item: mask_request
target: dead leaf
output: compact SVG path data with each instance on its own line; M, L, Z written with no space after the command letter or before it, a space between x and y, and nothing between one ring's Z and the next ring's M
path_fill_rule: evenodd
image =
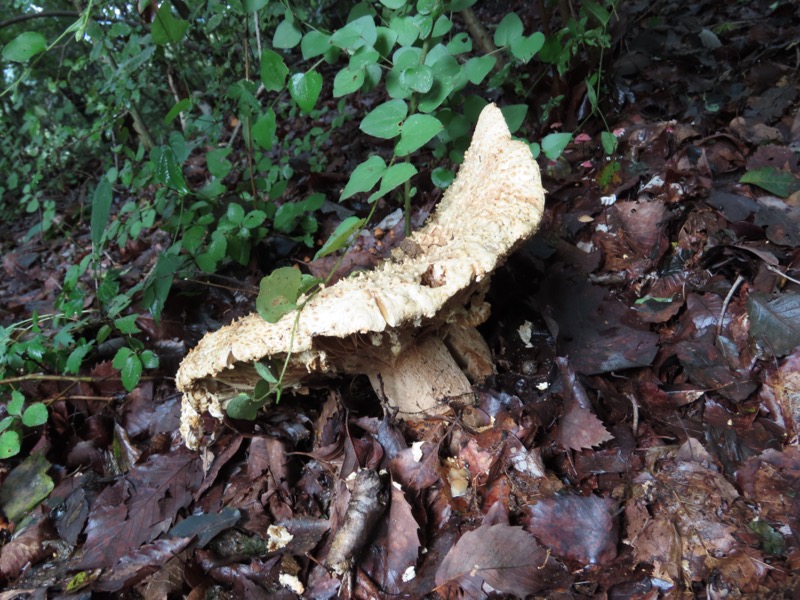
M76 569L90 569L100 567L109 568L143 544L150 542L169 529L178 511L189 504L202 479L200 460L197 455L181 447L169 454L151 455L145 463L136 466L125 476L101 492L92 506L86 531L87 537L84 547L84 555Z
M447 554L436 573L436 583L438 587L458 585L471 597L480 597L485 584L499 592L521 598L552 586L561 570L561 566L536 542L535 538L520 527L499 524L490 526L482 526L463 535Z
M559 427L555 437L561 447L576 450L591 448L613 439L611 435L600 420L591 410L591 403L566 358L557 358L556 362L560 371L564 387L564 413L559 422Z
M609 498L602 498L594 495L580 496L573 494L560 494L527 507L527 530L534 534L542 543L551 548L556 555L568 558L582 564L594 564L607 565L617 557L618 525L616 516L617 503Z

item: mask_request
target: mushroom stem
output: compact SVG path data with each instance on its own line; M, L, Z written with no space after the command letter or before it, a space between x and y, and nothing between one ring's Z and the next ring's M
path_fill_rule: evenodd
M457 364L445 345L436 335L429 335L405 351L390 365L379 365L377 369L367 372L373 387L378 395L386 399L390 407L396 410L401 418L419 418L449 411L447 400L471 397L472 389L469 381Z

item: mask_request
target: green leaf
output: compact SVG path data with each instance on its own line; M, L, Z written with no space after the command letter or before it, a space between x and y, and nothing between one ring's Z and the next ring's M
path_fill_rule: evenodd
M464 65L464 71L468 80L475 85L479 85L495 66L497 58L494 56L487 55L479 57L471 57Z
M252 421L256 419L258 411L261 407L260 403L254 400L246 394L242 393L230 400L225 407L226 412L231 418Z
M25 62L34 56L46 50L47 45L45 37L41 34L36 32L24 32L11 41L3 48L2 55L5 60L17 62Z
M414 20L411 16L399 17L395 16L390 19L389 28L397 34L397 43L404 47L410 46L417 40L420 35L420 30Z
M92 243L96 251L100 251L100 246L110 213L110 208L113 200L112 187L107 177L103 176L99 180L94 193L92 202L91 221L91 235Z
M450 54L455 55L470 52L473 46L471 37L465 32L460 32L455 35L448 43L446 47Z
M315 69L307 73L299 73L292 76L289 85L289 91L291 96L304 113L310 113L314 106L320 94L322 87L322 77Z
M127 391L131 391L138 385L143 369L142 363L139 356L133 352L130 348L124 347L118 350L112 362L113 367L120 371L121 378L123 385Z
M20 451L20 437L18 432L13 430L5 431L0 435L0 460L9 458L17 455Z
M253 139L262 149L269 150L272 148L274 138L277 128L276 115L273 109L269 108L266 113L261 116L251 127L251 135Z
M371 203L385 195L407 181L417 173L416 167L410 163L398 163L389 168L382 178L380 188L368 198L368 202Z
M361 229L367 220L352 216L343 220L337 227L325 243L315 255L315 259L323 257L347 246L349 239L357 232Z
M169 146L157 146L152 149L150 157L155 166L154 173L156 181L165 185L173 189L182 194L188 194L189 191L186 185L181 166L178 162L173 148Z
M214 177L221 179L227 176L230 172L233 166L231 162L226 159L232 150L229 146L226 148L220 148L212 150L206 153L206 158L208 169Z
M384 159L377 155L373 155L356 167L350 177L340 197L340 201L345 200L349 198L357 193L370 191L382 177L387 169Z
M275 52L269 49L265 49L262 53L261 59L260 72L261 79L265 89L268 91L281 91L284 87L289 70L281 56Z
M306 33L303 37L301 43L301 50L304 61L315 57L323 54L331 48L330 40L330 36L313 30Z
M400 77L400 84L407 88L423 94L428 92L432 87L434 79L431 67L424 65L419 65L402 70Z
M168 124L172 122L180 113L185 111L191 108L192 104L191 100L188 98L184 98L176 103L166 115L163 120L164 124Z
M435 167L431 173L431 179L433 184L441 189L446 189L451 184L455 177L455 174L450 170L443 167Z
M429 115L416 114L409 117L403 124L401 128L400 139L395 148L395 154L398 156L405 156L421 147L442 131L444 127L438 119Z
M114 326L122 333L126 335L131 335L142 331L134 324L138 317L138 314L132 314L127 316L119 318L114 321Z
M524 28L523 24L520 18L517 14L512 12L506 15L499 23L495 31L494 38L494 42L497 47L504 47L510 45L516 39L522 36Z
M16 416L21 416L24 404L24 397L22 393L16 390L12 390L12 399L8 402L6 409L9 415Z
M388 8L393 10L397 10L403 8L406 4L408 0L380 0L382 4Z
M302 39L302 33L298 26L292 20L284 19L279 24L275 31L273 39L273 47L277 48L288 49L294 48Z
M153 42L158 45L163 45L180 42L183 38L189 26L189 22L173 16L171 10L171 4L168 2L163 2L156 15L151 27L151 31Z
M0 421L0 433L10 428L17 420L15 417L7 416Z
M612 155L616 152L618 141L615 135L611 132L607 131L603 131L601 134L601 143L607 155Z
M228 203L228 205L226 210L225 217L229 222L235 226L239 226L243 221L245 216L245 212L243 207L239 204L235 202Z
M364 69L360 68L352 70L348 67L340 70L336 75L334 79L333 93L334 97L339 97L353 93L359 90L363 85L365 77Z
M274 215L273 226L276 230L285 233L290 234L294 231L302 217L307 213L318 210L324 202L325 196L321 193L313 193L304 200L297 202L286 202L279 207Z
M752 293L747 300L747 310L750 321L750 335L760 341L764 347L770 350L778 357L786 355L800 345L800 294L787 292L771 300L769 295L761 293Z
M786 198L800 187L800 182L794 179L790 172L781 170L775 167L763 167L749 171L741 177L740 182L753 184L781 198Z
M441 37L447 34L452 28L453 24L451 20L445 15L440 15L434 24L432 32L432 37Z
M379 52L380 56L387 57L389 56L396 43L399 35L394 31L387 27L380 26L376 28L377 32L377 39L374 45L374 49Z
M267 219L267 215L264 211L258 210L253 210L248 212L243 221L242 226L247 229L253 229L259 227Z
M380 58L380 53L372 47L362 47L351 57L348 65L350 70L354 70L376 64Z
M211 237L211 243L206 247L206 251L196 257L196 261L201 270L208 273L212 273L216 271L217 265L224 257L227 250L227 239L222 232L214 231Z
M297 309L296 303L301 293L302 276L300 270L289 267L283 267L275 270L269 275L261 279L258 295L256 301L256 307L259 314L263 319L271 323L276 323L287 313Z
M332 44L343 49L354 50L364 46L374 46L377 39L377 32L373 16L369 15L365 15L349 23L344 27L333 33L330 40Z
M537 32L527 37L521 36L515 39L511 43L511 51L513 56L519 60L525 63L529 62L542 48L546 38L542 32Z
M258 375L264 380L269 383L273 384L277 383L277 379L268 365L262 362L255 362L253 365Z
M143 302L155 319L159 319L174 279L176 273L183 263L183 259L179 256L170 252L166 252L159 255L155 268L146 281L143 293Z
M571 140L573 134L567 133L553 133L545 136L541 141L541 150L549 160L555 160L560 157L563 151Z
M365 134L384 139L390 139L400 134L401 129L400 124L405 118L408 112L408 107L405 101L398 99L394 99L383 103L371 111L362 121L359 127Z
M91 349L93 344L91 343L83 343L72 350L65 364L65 374L77 374L85 357Z
M501 108L501 111L512 134L516 132L521 126L524 121L528 108L527 104L521 104L517 105L508 105Z
M45 424L48 419L48 411L45 404L38 402L30 405L24 412L22 416L22 423L28 427L36 427Z
M159 357L155 353L150 350L145 350L140 353L140 358L144 367L149 369L153 369L158 368L159 364Z
M242 6L245 13L251 13L256 12L267 5L269 2L269 0L242 0Z
M600 23L602 27L606 27L611 17L610 12L600 5L590 0L582 0L581 4L581 8L594 17Z

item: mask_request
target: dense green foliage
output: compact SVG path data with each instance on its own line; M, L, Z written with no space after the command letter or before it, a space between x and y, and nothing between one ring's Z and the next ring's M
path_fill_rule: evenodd
M464 16L476 0L384 0L354 4L314 2L298 5L257 0L176 0L136 5L120 1L89 4L82 13L70 14L59 1L49 0L34 7L28 0L14 0L10 14L23 16L0 23L4 79L0 105L0 134L6 142L0 157L0 209L7 217L19 212L39 215L28 235L49 238L89 217L92 242L66 270L54 312L0 327L0 377L34 373L77 374L96 347L113 337L124 340L113 361L127 390L136 387L144 369L158 367L158 358L146 345L135 321L143 309L159 320L175 278L219 271L228 261L247 265L257 244L273 232L290 236L312 248L317 239L317 212L326 200L348 200L360 194L373 210L381 197L404 206L408 226L415 174L424 166L436 186L447 187L468 143L471 128L485 102L508 88L524 100L525 90L536 83L524 66L536 61L556 78L589 49L608 46L609 9L589 0L552 35L526 30L520 15L511 12L482 32L495 46L479 45ZM339 199L313 193L299 200L286 200L285 193L295 176L294 160L302 156L312 173L325 171L336 131L354 121L370 145L378 140L383 151L358 157ZM148 275L130 286L124 271L103 265L103 252L121 248L156 229L166 233L163 251ZM264 318L278 319L313 281L289 276L278 290L287 302L259 302ZM502 107L512 132L536 132L552 103L530 118L528 104L520 102ZM373 213L346 218L316 255L338 252ZM571 139L570 133L555 133L530 147L554 160ZM587 81L592 109L597 110L602 76L598 68ZM85 205L59 220L71 197L88 186ZM6 427L28 424L21 412Z

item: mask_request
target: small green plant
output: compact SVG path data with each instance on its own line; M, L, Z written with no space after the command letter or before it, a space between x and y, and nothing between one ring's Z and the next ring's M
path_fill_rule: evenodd
M23 427L31 428L40 426L46 423L48 418L47 406L40 402L32 403L26 406L23 394L14 389L11 393L11 399L6 405L7 416L0 420L0 459L6 459L19 454L21 447L21 440Z

